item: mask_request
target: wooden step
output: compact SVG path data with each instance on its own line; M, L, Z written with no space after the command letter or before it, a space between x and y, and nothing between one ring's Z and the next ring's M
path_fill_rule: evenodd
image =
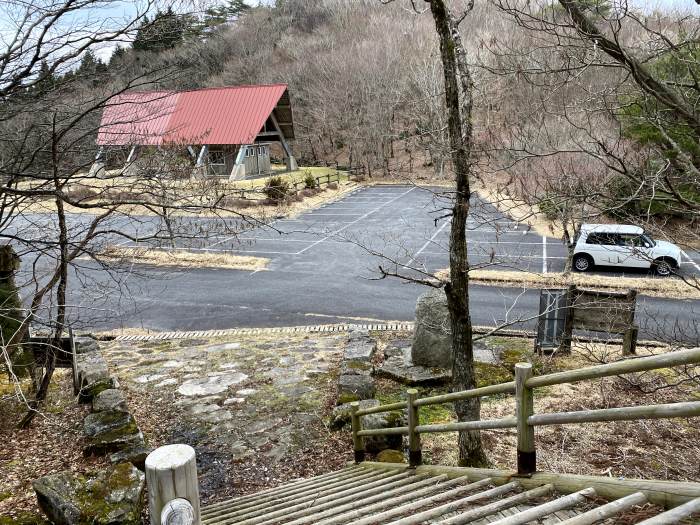
M603 522L611 522L634 507L648 503L647 495L640 491L600 505L595 504L601 500L592 486L567 494L558 494L553 483L534 484L524 479L496 480L479 474L475 480L470 474L456 477L443 473L392 466L383 467L360 465L304 480L299 480L254 494L234 498L202 508L202 524L208 525L418 525L423 523L490 525L558 524L571 525L586 525ZM641 522L642 525L662 525L678 523L700 512L700 497Z

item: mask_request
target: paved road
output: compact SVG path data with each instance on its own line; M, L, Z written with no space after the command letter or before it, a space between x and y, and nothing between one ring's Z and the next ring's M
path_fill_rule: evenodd
M406 271L407 267L431 273L447 266L448 220L444 218L449 195L410 186L378 186L359 189L340 200L304 214L295 219L282 219L265 229L256 228L239 235L226 233L186 242L188 248L214 252L232 252L270 258L268 270L255 272L220 270L174 271L144 267L127 269L117 280L124 293L115 293L110 282L87 261L81 270L81 280L75 280L71 293L74 312L95 328L131 326L162 330L214 329L241 326L275 326L380 320L412 320L416 298L426 288L391 278L377 281L379 264L391 271ZM489 204L475 198L469 223L470 258L473 264L495 264L494 269L525 269L533 271L558 271L563 269L565 250L559 241L538 235L523 224L511 221ZM472 310L475 323L487 325L508 321L525 320L517 326L533 328L539 292L484 286L472 286ZM651 336L657 329L652 323L659 319L673 321L675 331L688 331L700 311L700 302L642 298L637 312L644 333ZM132 233L142 235L158 228L150 218L129 222ZM697 253L683 263L683 272L700 274ZM207 219L189 219L200 228L207 228ZM103 288L94 286L94 282L105 284ZM40 235L41 226L34 225Z

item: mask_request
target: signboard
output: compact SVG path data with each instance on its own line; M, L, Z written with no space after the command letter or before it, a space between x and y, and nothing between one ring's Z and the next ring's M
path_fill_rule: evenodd
M598 291L574 288L571 299L572 313L572 328L584 330L614 333L625 333L634 323L636 299L636 291L621 292Z
M566 289L541 289L537 337L537 347L539 350L559 348L563 341L564 333L566 326L566 322L569 311L568 304L568 294Z
M623 355L634 354L638 330L634 324L636 298L637 292L633 290L622 292L587 290L571 286L567 289L541 289L537 335L536 350L556 350L570 352L572 333L574 329L590 331L624 334L623 343Z

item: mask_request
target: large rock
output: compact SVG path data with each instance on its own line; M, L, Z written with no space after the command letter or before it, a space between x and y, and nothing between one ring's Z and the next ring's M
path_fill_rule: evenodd
M357 361L370 362L377 348L376 342L366 332L360 331L354 331L349 334L344 351L343 359L346 361Z
M145 459L152 450L144 445L134 445L113 453L109 457L111 463L116 464L125 462L130 463L137 467L140 471L145 471Z
M340 372L341 375L360 375L369 376L374 372L374 367L371 363L366 361L352 360L346 360L342 362L341 361Z
M91 402L93 398L102 391L119 386L115 379L110 376L107 363L100 353L95 351L89 351L91 352L76 354L76 367L77 383L79 390L79 402L84 403Z
M201 378L193 379L184 382L178 389L178 393L187 396L204 396L221 393L227 391L230 386L238 384L244 381L249 377L246 374L238 372L228 372Z
M411 350L411 358L413 365L431 368L432 367L450 369L452 365L451 336L451 328L446 296L442 289L435 289L422 294L418 299L416 306L416 316L414 332L414 338Z
M400 411L390 412L371 414L362 417L362 429L374 429L400 427L407 425L407 417ZM399 435L382 435L378 436L368 436L364 438L365 451L372 453L378 453L387 449L394 449L399 450L403 448L403 436Z
M109 389L102 391L93 398L92 405L92 412L113 411L127 412L127 406L126 401L121 391L117 389Z
M90 337L86 337L76 337L74 340L77 355L78 354L84 354L99 351L99 345L98 341Z
M134 418L130 413L122 411L112 410L88 414L84 419L83 428L85 435L89 436L93 436L107 432L118 428L136 424Z
M406 462L404 454L401 451L392 449L386 449L377 454L376 461L386 463L404 463Z
M130 448L144 445L144 438L131 413L118 411L105 411L89 414L84 421L84 432L87 437L87 443L83 450L85 455L104 455Z
M145 475L129 463L122 463L89 476L76 475L68 471L43 477L33 482L33 487L36 493L39 506L53 524L60 525L134 525L141 523L141 516L145 481Z
M340 375L338 382L338 399L337 404L340 405L354 401L358 401L373 398L376 391L375 386L371 377L364 375Z
M346 403L335 407L330 415L329 426L331 430L339 430L351 423L351 403ZM380 405L380 400L372 399L358 401L360 409L373 408Z
M382 366L377 369L376 373L407 385L437 385L447 383L451 381L451 370L434 367L430 368L422 366L418 366L414 365L403 357L392 357L387 359L383 362Z

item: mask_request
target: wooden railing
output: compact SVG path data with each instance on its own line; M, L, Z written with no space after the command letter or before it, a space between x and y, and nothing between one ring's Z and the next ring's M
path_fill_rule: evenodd
M249 188L231 189L230 194L235 195L242 199L248 199L250 195L259 195L263 193L266 186L254 186L256 187ZM316 187L319 188L324 184L337 183L341 182L341 172L337 172L333 174L329 173L325 175L314 177ZM303 180L290 183L295 192L306 188L306 182Z
M328 173L328 174L315 177L316 187L320 188L322 184L329 184L333 182L340 183L341 179L340 173L338 172L332 174ZM306 188L306 182L303 180L292 183L292 185L296 191Z
M411 466L418 466L422 460L420 435L426 433L517 428L517 463L519 475L527 475L536 472L536 457L534 427L548 425L700 416L700 401L554 413L534 414L533 393L536 388L685 365L700 364L700 347L653 356L623 360L613 363L538 376L534 376L531 363L519 363L515 365L515 381L430 397L418 398L416 389L407 389L407 400L400 402L363 409L359 409L359 401L351 404L351 418L355 462L364 461L364 437L380 435L407 435L409 446L409 462ZM498 419L419 425L419 407L502 394L515 394L515 415ZM388 428L362 429L362 416L389 411L408 410L407 426Z

